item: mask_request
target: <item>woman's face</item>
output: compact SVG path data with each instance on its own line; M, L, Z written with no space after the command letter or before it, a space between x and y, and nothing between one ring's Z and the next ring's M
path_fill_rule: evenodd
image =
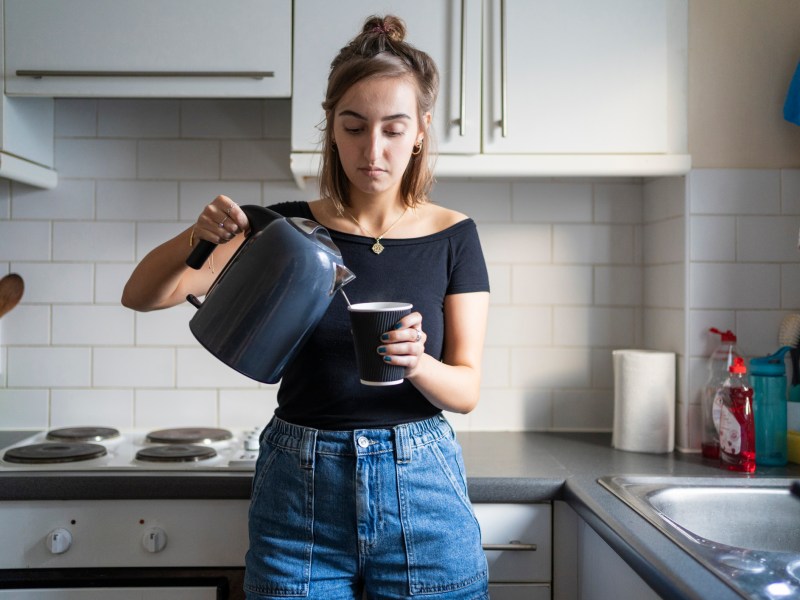
M423 138L424 127L417 113L416 86L405 78L393 77L383 77L359 81L347 90L334 109L333 137L341 164L352 186L351 192L359 191L369 195L398 190L416 143ZM430 115L424 115L425 125L430 121Z

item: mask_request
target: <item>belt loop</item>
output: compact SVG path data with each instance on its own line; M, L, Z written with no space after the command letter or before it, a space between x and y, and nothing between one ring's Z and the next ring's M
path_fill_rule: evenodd
M411 437L408 425L399 425L394 428L395 438L395 451L397 464L405 464L411 462L412 454L412 448Z
M315 461L315 450L317 434L317 430L309 428L303 428L301 444L301 468L313 470Z

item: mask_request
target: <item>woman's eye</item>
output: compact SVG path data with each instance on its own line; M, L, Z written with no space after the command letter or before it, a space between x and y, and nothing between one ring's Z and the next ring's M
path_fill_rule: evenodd
M356 134L360 132L362 130L359 128L345 128L345 131L350 134Z
M405 133L401 131L388 131L387 130L386 135L390 137L397 137L401 136Z

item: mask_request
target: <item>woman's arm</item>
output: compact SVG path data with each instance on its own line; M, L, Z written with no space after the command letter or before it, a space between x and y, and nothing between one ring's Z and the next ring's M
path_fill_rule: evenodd
M468 413L474 409L479 399L483 351L488 317L489 292L451 294L444 298L444 328L445 332L442 361L438 361L424 352L425 337L421 315L417 312L405 317L401 322L404 328L391 333L388 348L393 363L406 366L406 378L434 405L444 410L461 413ZM416 341L417 331L423 331L420 341Z
M121 301L124 306L140 311L147 311L174 306L183 302L188 294L201 295L205 294L218 274L242 242L244 236L237 236L248 224L247 218L238 206L225 196L218 196L212 203L206 206L194 225L156 248L146 255L134 270L124 288ZM214 251L206 266L198 270L187 267L184 261L201 238L219 245ZM209 268L213 259L214 271Z

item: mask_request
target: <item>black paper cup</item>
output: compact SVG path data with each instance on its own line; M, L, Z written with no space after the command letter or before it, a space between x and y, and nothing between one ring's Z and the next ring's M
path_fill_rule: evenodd
M386 332L392 330L397 322L403 317L411 312L412 305L408 303L392 302L372 302L349 305L348 309L350 311L351 327L361 384L373 386L384 386L402 383L405 367L393 365L385 361L382 355L377 353L378 347L382 344L381 335Z

